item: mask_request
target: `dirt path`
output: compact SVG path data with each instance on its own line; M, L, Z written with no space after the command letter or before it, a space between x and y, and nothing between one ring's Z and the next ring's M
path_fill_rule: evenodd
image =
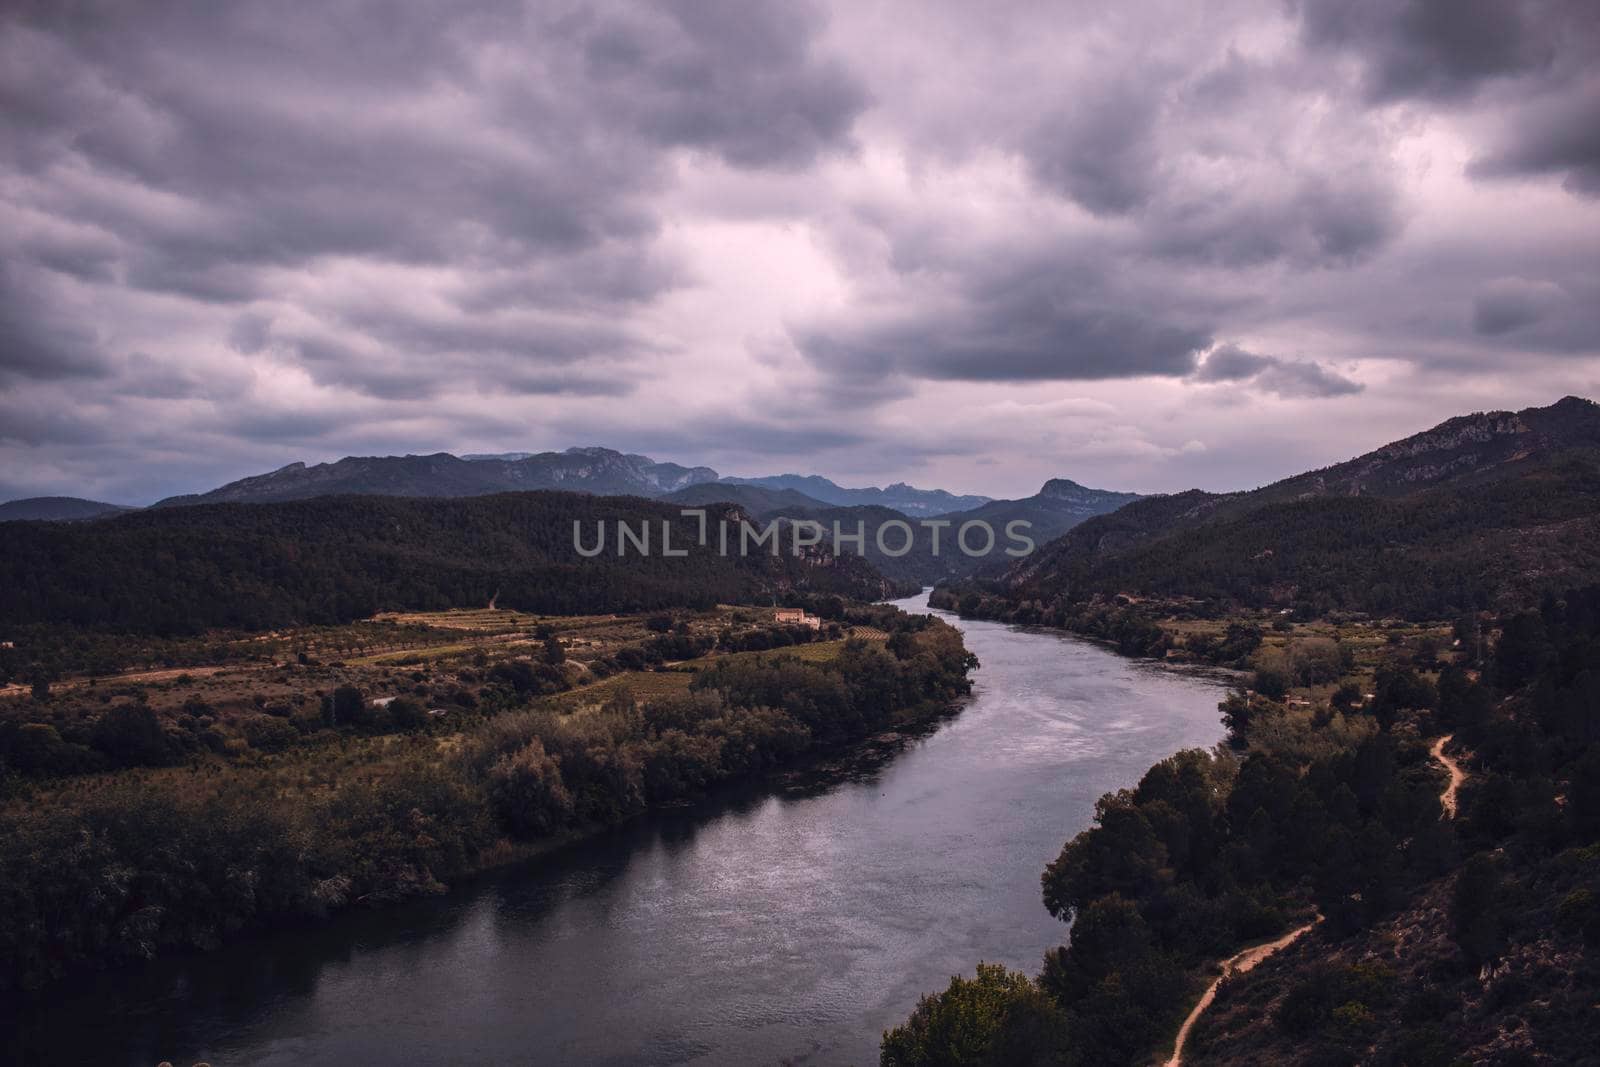
M1183 1049L1195 1023L1213 1001L1218 988L1223 980L1236 974L1246 973L1268 957L1292 943L1322 921L1320 914L1315 920L1293 930L1274 941L1248 948L1223 962L1220 975L1208 987L1184 1021L1177 1036L1172 1056L1166 1061L1165 1067L1181 1067Z
M50 683L52 692L83 687L92 681L106 685L151 683L170 681L186 674L196 679L209 677L228 669L249 669L253 664L219 666L151 669L67 679ZM31 692L31 686L24 684L0 685L0 696L22 696Z
M1432 756L1446 768L1450 776L1450 781L1440 798L1443 809L1443 817L1453 819L1457 812L1457 796L1459 788L1466 775L1454 759L1444 753L1444 749L1447 743L1452 740L1453 735L1444 735L1436 740L1431 750Z

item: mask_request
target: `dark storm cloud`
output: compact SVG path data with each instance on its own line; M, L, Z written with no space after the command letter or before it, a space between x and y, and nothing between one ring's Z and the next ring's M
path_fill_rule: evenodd
M1481 179L1560 174L1568 191L1587 197L1600 197L1600 76L1593 59L1600 50L1600 15L1588 0L1411 0L1397 4L1382 0L1301 0L1302 34L1310 47L1340 50L1363 63L1368 100L1379 104L1416 98L1459 107L1478 101L1498 110L1487 122L1490 134L1467 173Z
M269 15L250 6L183 3L75 8L45 3L14 5L0 24L0 155L36 208L110 235L98 245L40 250L18 267L103 276L114 263L125 286L227 305L277 296L282 271L341 257L487 273L488 284L461 293L462 307L478 314L509 304L545 308L645 301L683 282L680 268L647 248L660 226L649 199L667 177L666 149L685 147L718 155L734 166L797 168L850 145L850 128L867 101L859 79L812 48L823 18L810 6L787 4L532 6L489 0L443 11L398 3L319 4L316 16ZM32 373L61 373L90 365L80 341L40 323L8 322L24 351L9 358ZM446 353L477 343L462 327L409 331L411 351ZM522 357L566 359L570 339L519 338ZM31 301L41 321L51 310Z
M1539 32L1536 11L1553 5L1502 0L1299 0L1305 38L1311 46L1343 49L1365 60L1366 89L1370 98L1381 101L1416 96L1450 99L1472 94L1486 81L1527 71L1550 61L1551 47Z
M1370 404L1403 430L1457 399L1499 394L1484 381L1516 365L1520 387L1571 391L1600 346L1600 290L1592 255L1599 184L1600 23L1589 0L1473 2L1286 0L970 5L799 3L783 0L466 0L448 7L356 0L275 8L178 0L18 0L0 7L0 457L43 473L9 483L93 495L188 489L299 459L445 448L491 452L593 441L696 461L821 454L888 466L950 455L1007 456L1055 432L1058 453L1115 456L1114 481L1140 482L1147 467L1237 478L1257 450L1228 440L1238 407L1332 438L1339 428L1298 418L1304 407L1384 381ZM907 431L917 404L974 397L932 432ZM1154 403L1173 405L1161 428L1133 424ZM1392 390L1425 380L1425 399Z
M15 263L0 265L0 384L19 379L42 381L71 378L101 377L110 372L110 364L101 349L94 330L68 311L54 306L49 278L30 275Z
M1032 258L997 264L982 258L956 265L967 271L955 280L955 301L936 311L915 306L888 321L815 328L798 335L795 342L814 363L841 379L879 381L889 376L991 382L1098 380L1155 375L1177 377L1192 371L1196 353L1210 346L1210 332L1205 324L1107 288L1090 263Z

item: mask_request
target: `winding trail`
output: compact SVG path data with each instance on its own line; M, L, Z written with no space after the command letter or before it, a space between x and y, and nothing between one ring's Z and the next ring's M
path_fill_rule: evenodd
M1431 749L1431 755L1446 768L1450 776L1449 783L1440 797L1444 818L1453 819L1457 812L1457 794L1460 786L1465 778L1465 774L1456 760L1445 754L1444 749L1447 743L1453 739L1453 733L1438 737Z
M1222 963L1220 975L1208 987L1184 1021L1177 1036L1173 1052L1163 1067L1181 1067L1183 1048L1196 1021L1211 1004L1222 981L1231 976L1247 972L1276 952L1292 943L1323 920L1319 914L1314 921L1293 930L1274 941L1245 949ZM1453 733L1436 738L1430 753L1449 773L1449 782L1440 797L1444 818L1453 819L1457 812L1457 793L1466 776L1458 762L1444 752L1445 747L1453 738Z
M1273 941L1245 949L1221 963L1221 973L1207 988L1184 1021L1178 1033L1172 1055L1165 1063L1165 1067L1181 1067L1184 1046L1195 1023L1212 1002L1222 981L1234 975L1248 972L1264 960L1292 943L1324 920L1319 914L1314 920L1293 930Z

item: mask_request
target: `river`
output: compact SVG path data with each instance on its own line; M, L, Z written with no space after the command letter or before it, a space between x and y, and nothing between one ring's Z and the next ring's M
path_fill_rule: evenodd
M587 1064L874 1064L881 1030L902 1021L921 996L985 959L1032 972L1065 932L1040 903L1039 874L1066 839L1089 824L1098 795L1134 783L1147 766L1174 751L1219 741L1219 680L1131 660L1065 634L947 616L980 659L972 697L959 715L876 765L782 789L771 787L648 818L528 865L481 878L437 899L235 944L215 953L166 961L61 987L27 1022L20 1038L27 1062L119 1064L289 1065L582 1063ZM920 595L897 603L908 610L927 611Z

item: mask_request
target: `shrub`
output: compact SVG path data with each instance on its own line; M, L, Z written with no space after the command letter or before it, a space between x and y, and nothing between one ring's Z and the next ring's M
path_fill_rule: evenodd
M300 736L295 727L285 720L267 715L258 715L246 718L242 724L242 733L252 748L265 752L280 752L294 744Z

